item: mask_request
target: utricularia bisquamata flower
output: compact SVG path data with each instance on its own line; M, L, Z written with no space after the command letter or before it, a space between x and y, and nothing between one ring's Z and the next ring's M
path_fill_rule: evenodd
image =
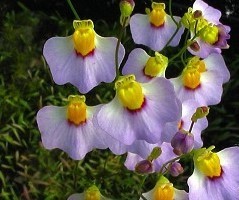
M181 18L174 15L174 20L165 11L165 3L160 3L152 2L152 10L146 8L146 14L136 14L131 17L130 22L130 28L133 40L137 44L142 44L147 46L155 51L159 51L163 49L168 42L170 46L178 46L182 34L184 30L184 26L180 28L175 36L169 43L169 40L173 35L177 29L177 26L173 20L179 22Z
M221 17L221 12L205 3L204 1L200 0L196 0L194 3L192 8L189 8L187 13L183 16L182 21L186 28L190 30L191 38L195 38L192 44L187 49L194 55L196 55L202 58L206 58L209 54L214 53L221 53L221 49L229 48L227 41L230 37L229 33L230 31L230 27L223 24L219 21Z
M137 49L132 50L129 55L127 60L121 72L125 75L130 74L134 74L136 78L139 82L147 82L156 77L165 77L165 72L168 65L168 58L156 51L154 56L149 56L146 52L146 51L140 48L135 48Z
M179 77L170 79L173 84L175 88L175 91L178 97L182 101L186 101L184 100L192 99L196 100L199 104L201 106L213 105L218 104L221 100L223 89L222 85L229 80L230 75L228 70L222 57L221 54L213 53L206 58L202 60L199 57L195 56L190 59L189 60L181 75Z
M188 196L187 192L183 190L179 190L175 188L171 182L165 177L164 176L160 176L154 188L151 190L147 192L142 194L147 200L188 200ZM140 200L143 200L143 198L140 198Z
M115 69L115 48L117 43L117 39L113 37L102 37L97 34L94 30L94 23L90 20L74 20L73 25L75 30L72 36L64 37L54 37L47 40L44 46L43 50L43 54L50 68L51 73L54 80L56 84L62 85L68 83L70 83L78 88L81 93L86 93L96 86L102 82L112 82L114 79L116 74ZM120 62L122 61L125 52L124 47L120 44L118 56Z
M77 193L73 194L70 196L69 196L67 200L109 200L111 199L107 198L101 194L97 186L94 185L90 187L85 190L85 191L81 193Z
M127 145L131 145L136 140L145 140L150 143L155 143L160 142L162 129L167 122L179 120L181 113L181 105L178 104L178 100L175 94L173 86L170 81L162 77L158 77L147 83L141 83L137 82L134 75L122 76L115 84L116 94L112 101L102 106L97 115L97 121L100 127L114 138Z
M239 198L238 193L239 195L239 162L238 164L239 156L239 146L226 148L216 153L211 151L214 147L207 148L209 149L203 148L195 151L194 158L194 170L193 174L189 177L188 181L189 189L189 199L196 200L208 199L217 200L238 200Z

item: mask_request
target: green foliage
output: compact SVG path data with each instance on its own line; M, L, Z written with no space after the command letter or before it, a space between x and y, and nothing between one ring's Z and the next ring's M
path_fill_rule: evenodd
M74 161L61 151L56 149L51 151L46 150L42 147L40 135L35 119L37 111L43 106L50 104L63 106L68 95L77 93L76 89L69 85L58 86L53 83L49 70L42 56L42 48L45 40L54 35L68 35L71 31L71 23L58 16L47 16L43 13L34 13L22 6L22 11L18 13L10 12L6 14L0 32L0 67L1 71L0 78L0 153L0 199L6 200L31 199L44 199L48 200L65 199L72 193L81 192L87 187L95 183L106 197L129 200L139 199L138 195L142 189L140 185L143 177L125 169L123 165L124 157L115 156L106 150L102 151L95 150L87 154L83 161ZM204 132L205 146L214 144L220 149L228 146L237 145L239 141L238 133L239 129L238 122L238 109L239 105L238 98L238 91L239 81L237 77L238 73L239 55L234 62L226 61L231 71L231 80L225 87L225 94L221 104L210 109L209 120L209 128ZM88 103L93 105L100 102L106 102L113 98L113 91L99 86L87 95ZM96 30L106 36L117 35L118 25L110 25L100 19L96 24ZM146 181L142 190L146 191L154 187L156 176L150 175ZM129 37L125 35L123 39L124 43L130 47ZM184 175L179 180L185 180Z

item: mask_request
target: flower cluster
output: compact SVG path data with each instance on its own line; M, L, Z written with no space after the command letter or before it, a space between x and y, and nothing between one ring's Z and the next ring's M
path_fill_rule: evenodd
M54 106L48 106L41 108L37 114L37 122L41 134L43 146L47 149L60 148L75 160L82 160L87 153L94 149L109 149L116 155L128 154L124 165L129 169L144 175L151 173L157 173L159 177L154 189L142 194L141 199L167 200L178 199L182 200L213 199L217 200L238 199L239 183L239 177L237 161L239 157L239 147L228 148L216 153L212 151L214 147L204 148L200 133L209 126L206 117L209 110L208 106L218 104L221 100L223 89L223 84L229 81L230 75L221 53L221 48L228 48L227 41L229 34L230 28L219 22L222 13L201 0L196 0L191 8L181 17L172 15L170 7L168 15L165 4L153 2L151 8L146 8L146 14L135 14L131 17L135 4L133 0L122 0L120 3L122 32L129 24L133 42L146 48L134 48L125 59L125 52L125 48L121 43L121 38L103 37L95 33L93 21L89 20L73 20L74 33L67 37L53 37L46 41L43 50L43 54L48 64L54 81L59 85L70 83L79 90L79 94L69 95L67 105L62 107ZM183 173L184 169L180 163L180 159L185 156L193 156L194 171L188 180L189 191L177 190L165 175L166 173L175 177ZM88 107L85 94L99 85L103 86L109 82L115 91L114 98L107 103ZM88 188L84 193L71 195L68 200L81 199L106 199L95 185ZM166 71L177 57L185 58L181 62L182 73L176 77L167 77ZM185 44L177 54L171 58L164 54L164 49L170 46L174 47L178 46L185 31L189 31L186 35ZM124 58L124 66L121 64Z

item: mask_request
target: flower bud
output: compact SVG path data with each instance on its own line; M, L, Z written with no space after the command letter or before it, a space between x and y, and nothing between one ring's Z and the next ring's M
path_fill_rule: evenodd
M194 10L193 16L194 18L198 18L202 17L202 11L198 10L196 10L195 12Z
M196 110L196 111L191 118L191 119L193 122L197 122L198 119L206 117L209 113L209 107L204 106L202 107L198 107Z
M180 163L179 162L175 162L171 164L169 168L169 172L173 177L177 177L178 175L182 174L184 170Z
M120 3L119 7L120 6L121 15L124 17L129 17L131 15L134 8L135 4L133 0L121 0Z
M140 174L145 174L152 173L153 171L153 165L151 161L147 160L144 160L140 161L140 162L136 164L135 169L136 172Z
M193 149L194 145L194 138L193 134L190 133L186 131L182 130L179 130L174 136L171 141L171 146L174 148L173 151L176 155L180 155L188 153Z
M192 50L196 52L200 50L200 47L197 41L195 41L191 44L189 45L191 46L189 46Z
M148 157L147 160L152 161L156 159L161 155L162 151L160 147L154 147L152 151Z

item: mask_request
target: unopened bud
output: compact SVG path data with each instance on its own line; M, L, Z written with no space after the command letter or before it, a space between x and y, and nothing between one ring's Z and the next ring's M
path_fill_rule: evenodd
M181 129L181 130L177 132L174 136L171 141L171 146L173 147L173 151L176 155L180 155L188 153L193 149L194 145L194 138L193 134L190 133Z
M193 13L193 17L196 18L200 18L202 15L202 11L198 10L197 10Z
M129 17L131 15L134 8L135 4L133 0L121 0L119 5L120 7L121 15L124 17Z
M135 169L136 172L140 174L148 174L153 172L153 165L151 161L147 160L144 160L140 161L140 162L136 164Z
M189 46L192 50L196 52L200 50L200 47L197 41L195 41L191 44L189 45L191 46Z
M152 161L156 159L161 155L162 151L160 147L154 147L151 153L148 157L147 160Z
M178 175L182 174L184 170L180 163L179 162L175 162L171 164L169 168L169 172L173 177L177 177Z
M198 119L206 117L209 113L209 107L204 106L202 107L198 107L196 110L196 111L191 118L191 119L193 122L197 122Z

